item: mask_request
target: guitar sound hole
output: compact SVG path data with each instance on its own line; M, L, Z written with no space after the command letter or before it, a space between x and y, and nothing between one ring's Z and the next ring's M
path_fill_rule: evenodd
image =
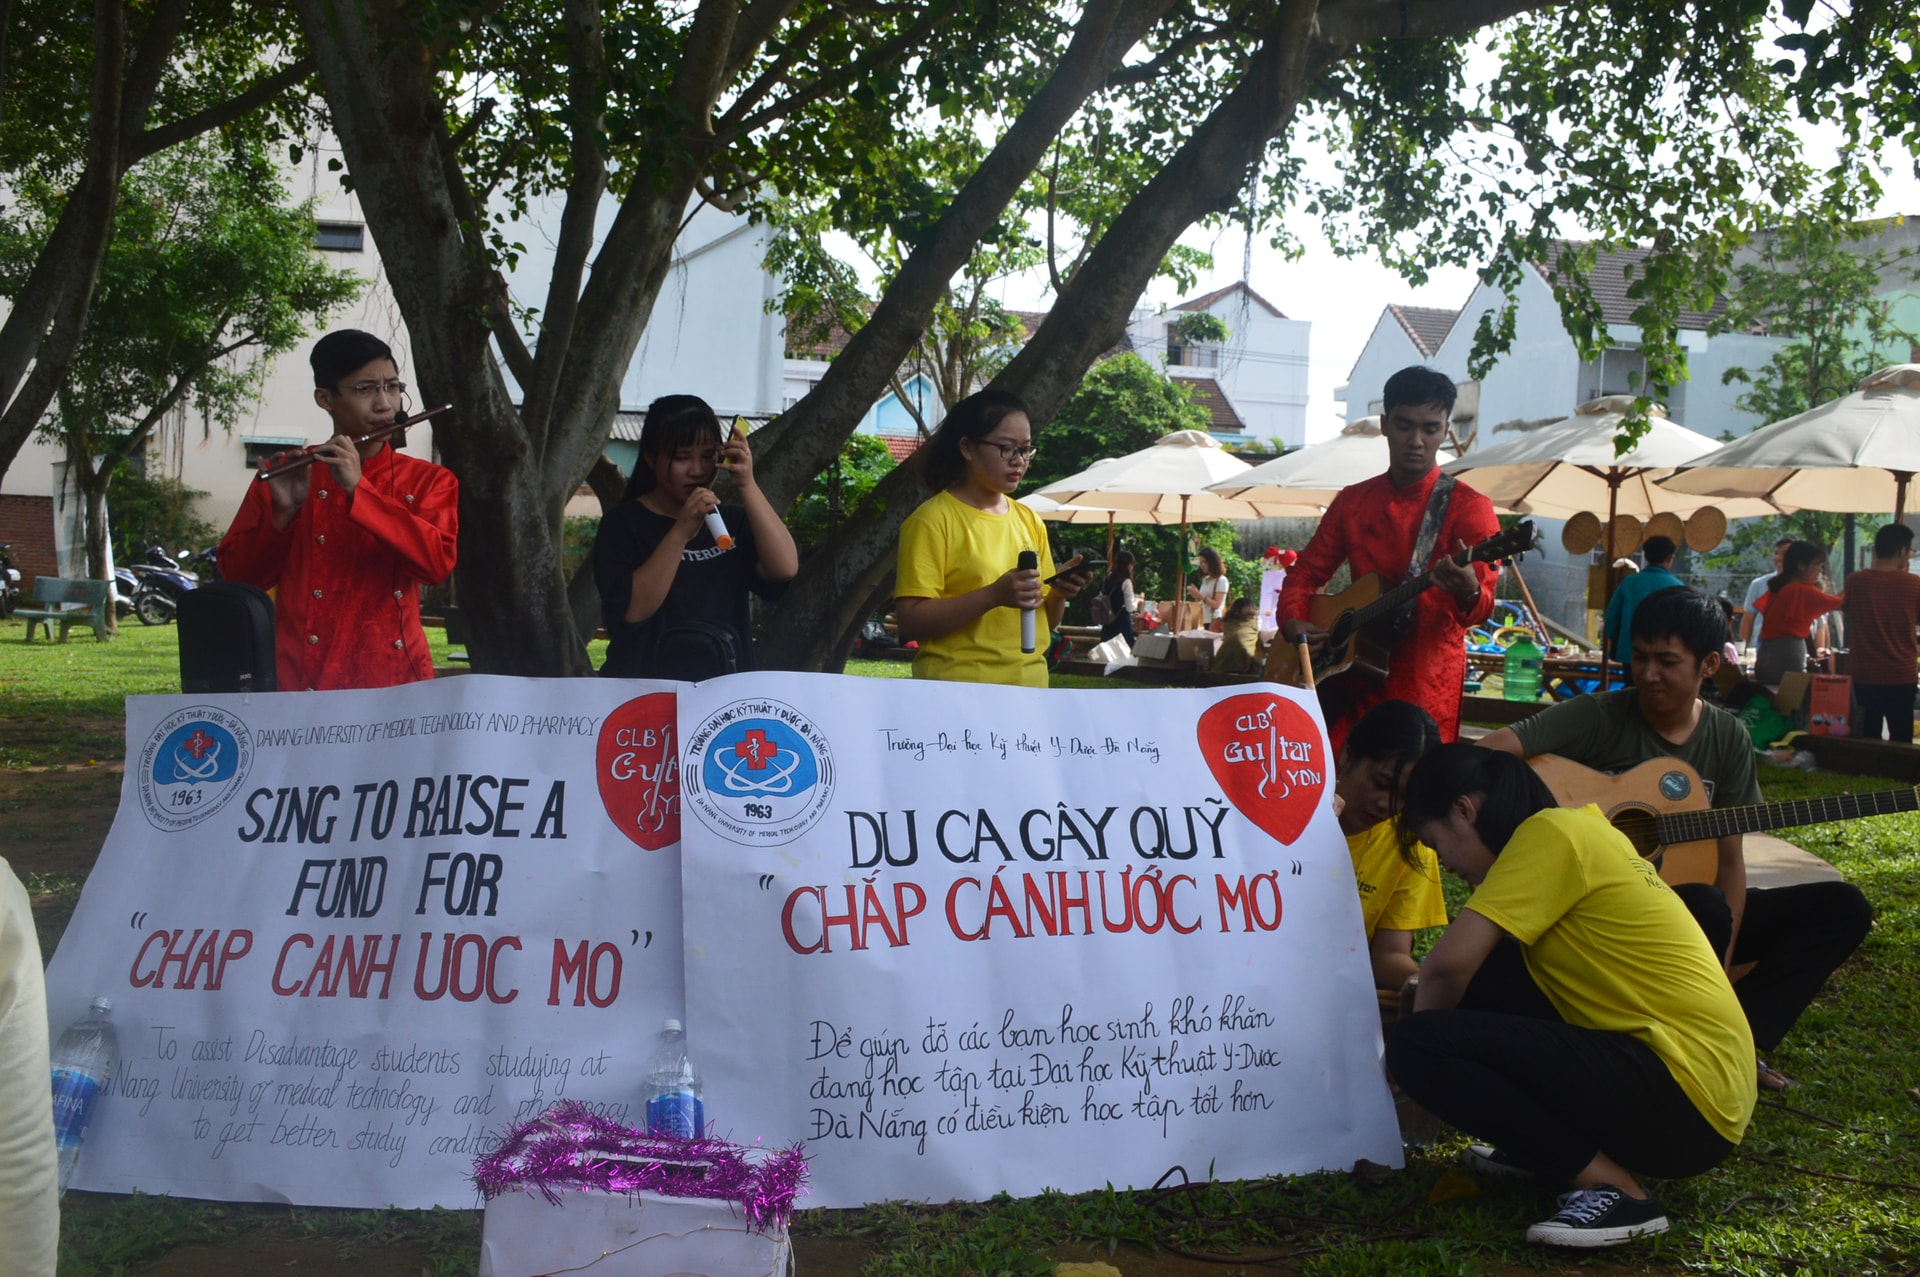
M1628 838L1641 857L1651 857L1658 849L1655 815L1646 811L1624 811L1614 814L1610 819L1610 824Z
M1346 613L1336 620L1330 630L1328 646L1336 649L1344 646L1352 634L1352 613Z

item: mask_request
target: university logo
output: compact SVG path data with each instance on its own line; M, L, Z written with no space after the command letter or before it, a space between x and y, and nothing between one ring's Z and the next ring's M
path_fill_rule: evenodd
M201 705L179 709L162 721L150 735L140 755L136 783L146 817L157 829L170 832L187 829L218 813L239 792L250 769L254 750L244 721L217 708Z
M833 760L826 740L810 721L786 704L761 698L736 702L715 713L689 736L680 779L683 803L713 832L745 845L778 845L794 841L826 813L834 784Z

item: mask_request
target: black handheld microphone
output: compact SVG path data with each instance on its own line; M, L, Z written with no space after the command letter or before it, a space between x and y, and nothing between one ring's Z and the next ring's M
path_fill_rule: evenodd
M1021 649L1023 654L1033 654L1036 649L1036 633L1035 610L1023 608L1021 612ZM1024 550L1018 555L1017 570L1037 570L1038 564L1037 552L1031 550Z

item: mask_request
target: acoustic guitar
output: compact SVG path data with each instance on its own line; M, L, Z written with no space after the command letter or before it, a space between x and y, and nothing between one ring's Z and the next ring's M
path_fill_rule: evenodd
M1562 807L1596 804L1614 827L1626 836L1640 854L1655 861L1662 878L1671 885L1714 881L1717 868L1717 839L1725 836L1920 810L1920 787L1711 809L1706 786L1692 767L1676 759L1652 759L1615 776L1600 772L1555 754L1527 759Z
M1314 683L1322 688L1343 677L1359 676L1377 682L1388 676L1391 649L1400 636L1397 625L1403 610L1433 583L1431 568L1388 590L1377 573L1368 573L1337 594L1318 594L1309 601L1307 620L1329 630L1327 645L1313 667ZM1511 528L1451 557L1458 565L1503 560L1534 548L1539 537L1531 520L1523 520ZM1300 664L1298 646L1277 637L1270 647L1265 680L1301 687L1309 685Z

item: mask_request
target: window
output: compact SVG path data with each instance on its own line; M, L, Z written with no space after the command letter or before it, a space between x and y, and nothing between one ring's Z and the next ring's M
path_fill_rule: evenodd
M1170 334L1168 344L1167 366L1179 366L1205 368L1217 368L1219 364L1220 348L1216 345L1196 345L1184 344L1176 337Z
M1644 354L1637 348L1613 347L1602 351L1599 361L1582 365L1582 401L1612 395L1638 395L1645 390L1647 373Z
M261 463L291 448L302 446L305 441L299 438L279 437L254 437L243 439L246 468L256 470Z
M315 248L320 251L343 252L364 252L364 226L358 223L318 222L316 226Z

